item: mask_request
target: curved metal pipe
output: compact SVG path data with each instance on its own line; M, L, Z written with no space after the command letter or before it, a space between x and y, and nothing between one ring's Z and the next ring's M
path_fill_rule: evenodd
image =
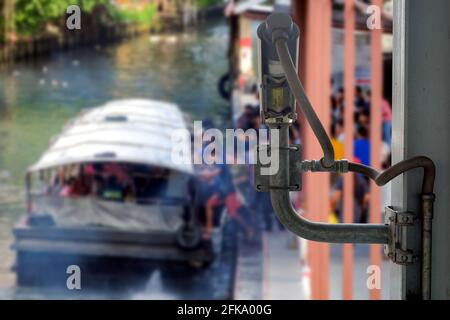
M422 248L421 271L422 299L427 300L431 299L431 269L432 233L433 205L435 197L434 192L434 185L436 173L436 168L434 163L430 158L423 156L418 156L401 162L382 172L381 173L374 169L360 164L349 163L349 171L360 173L370 177L378 186L382 186L401 174L412 169L420 168L424 169L421 200L422 226Z
M283 190L275 190L271 192L271 198L274 210L281 223L290 231L301 237L312 241L334 243L359 243L386 244L389 242L388 227L382 224L331 224L312 222L297 214L291 203L289 195L289 191Z
M383 186L401 174L413 169L420 168L424 168L424 174L422 188L422 194L433 194L434 190L434 184L436 172L435 164L430 158L423 156L419 156L406 160L402 161L394 165L390 168L382 172L380 172L370 167L363 165L349 162L349 171L360 173L369 177L379 186Z
M291 202L288 190L276 189L271 191L271 198L273 207L276 214L280 221L288 230L301 237L313 241L335 243L370 243L385 244L389 242L388 227L383 224L339 224L335 225L310 221L297 214ZM271 176L271 184L278 186L288 186L289 182L289 152L287 147L289 142L289 125L282 125L280 126L271 126L271 129L278 129L280 141L279 169L277 174Z
M302 84L298 76L296 67L295 66L290 55L288 46L286 40L283 38L278 38L275 42L278 55L287 80L290 88L298 103L320 144L324 154L324 156L321 160L323 166L328 168L334 165L335 159L334 149L330 139L320 120L314 110L306 94Z

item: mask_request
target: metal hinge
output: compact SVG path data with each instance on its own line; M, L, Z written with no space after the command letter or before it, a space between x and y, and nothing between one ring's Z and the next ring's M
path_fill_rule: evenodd
M415 255L413 251L406 248L406 239L405 234L408 227L414 226L417 220L417 216L413 213L409 212L399 211L391 207L385 207L385 223L389 226L390 240L389 244L385 245L385 253L394 263L402 265L409 265L415 262L417 255Z
M413 264L415 260L415 256L411 250L404 251L400 249L396 248L394 254L388 255L394 263L396 263L400 265L408 265Z
M344 159L340 160L336 160L331 167L327 168L322 165L321 161L315 160L306 160L299 163L300 169L304 172L321 172L344 173L348 173L349 171L349 164L348 160Z

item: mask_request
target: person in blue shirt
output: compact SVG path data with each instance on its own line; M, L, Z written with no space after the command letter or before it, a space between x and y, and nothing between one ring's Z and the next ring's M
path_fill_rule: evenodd
M363 165L370 166L370 143L368 131L366 127L364 126L359 126L357 130L357 135L354 144L354 157L358 159Z

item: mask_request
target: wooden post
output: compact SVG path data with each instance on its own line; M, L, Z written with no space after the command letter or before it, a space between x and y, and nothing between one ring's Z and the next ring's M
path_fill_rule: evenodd
M345 23L344 30L344 86L345 90L344 105L344 134L345 138L344 153L346 159L353 160L354 144L354 107L355 85L355 13L354 0L345 0L345 8L344 19ZM351 300L353 296L353 244L343 244L343 270L342 293L343 299L347 300ZM343 219L344 223L353 223L354 215L354 174L348 173L342 176L344 180L343 197Z
M380 170L382 138L381 132L382 122L381 115L383 76L383 68L382 37L383 33L382 29L371 29L371 87L372 91L371 110L371 128L370 132L371 146L371 166ZM380 188L371 181L370 193L371 191L370 206L370 223L381 223L381 195ZM381 267L381 245L370 245L370 265ZM370 299L377 300L381 298L381 291L373 288L370 292ZM372 4L378 6L382 11L383 5L383 0L373 0Z

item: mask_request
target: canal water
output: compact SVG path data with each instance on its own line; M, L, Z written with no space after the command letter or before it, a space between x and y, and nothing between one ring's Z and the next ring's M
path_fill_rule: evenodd
M0 299L9 297L14 290L15 278L11 268L14 264L14 253L10 247L12 243L12 226L24 212L24 187L23 178L27 167L35 162L46 148L51 137L59 132L65 123L82 109L97 106L112 99L137 98L148 98L175 102L194 119L211 119L218 126L223 126L229 112L229 104L219 96L216 85L218 80L228 69L227 51L228 47L228 29L225 19L205 23L192 30L164 35L145 35L116 44L103 47L86 48L57 53L49 57L40 58L32 62L23 62L0 70Z

